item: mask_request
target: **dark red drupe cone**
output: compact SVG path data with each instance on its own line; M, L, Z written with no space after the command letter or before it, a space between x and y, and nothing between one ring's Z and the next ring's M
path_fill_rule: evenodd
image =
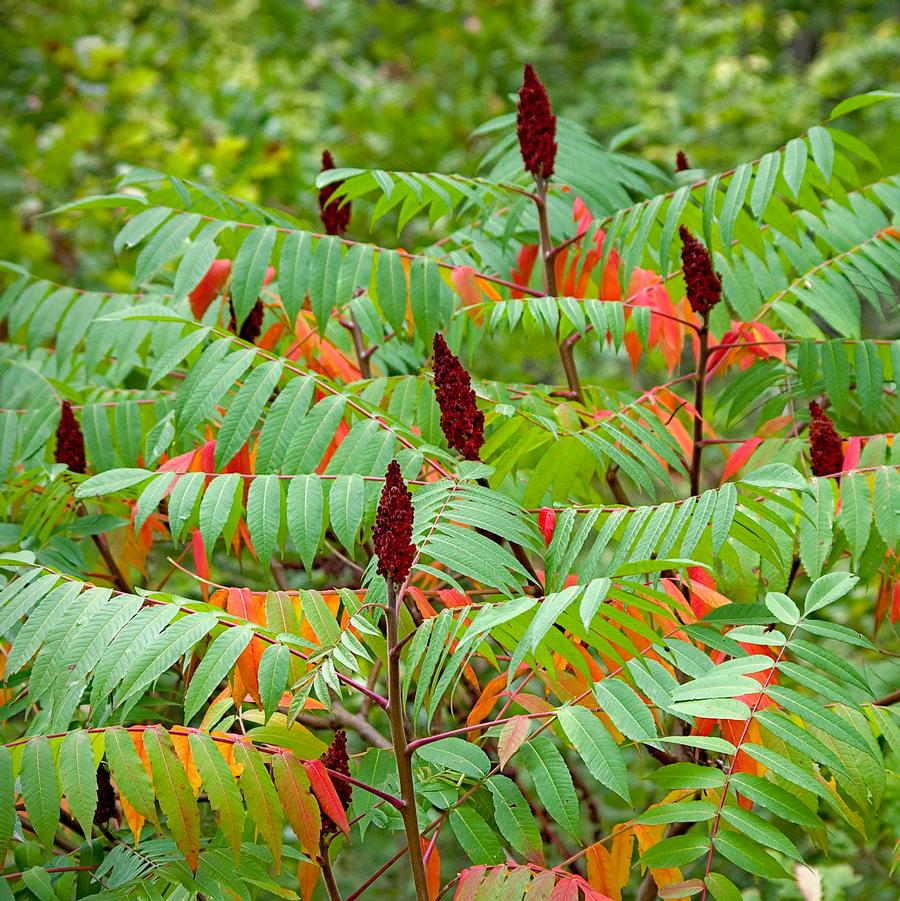
M530 64L526 64L524 72L524 80L519 92L517 112L517 131L520 149L526 170L534 176L546 179L553 174L557 148L556 139L556 118L553 114L546 90Z
M349 225L351 214L351 202L342 203L341 198L331 199L334 194L344 182L338 181L325 186L319 192L320 217L327 234L337 236L344 235ZM325 150L322 157L322 172L335 168L334 160L329 151Z
M94 819L95 824L103 824L116 815L116 795L110 779L110 774L105 764L101 762L97 769L96 775L97 781L97 806L95 810Z
M676 156L676 171L681 172L689 169L690 165L687 157L683 150L678 150Z
M709 253L703 243L694 237L683 224L678 230L683 244L681 255L687 296L691 307L694 312L702 315L708 313L721 299L722 287L720 278L714 270Z
M350 773L345 730L337 730L334 735L333 741L321 758L321 762L329 769L349 777ZM342 780L331 778L337 795L345 811L349 808L352 797L352 785ZM322 811L322 829L325 834L334 833L340 830L338 826L325 811Z
M417 549L412 542L413 514L412 497L403 480L399 464L393 459L387 469L384 487L381 494L373 532L373 544L378 559L377 572L395 584L402 584L408 576Z
M481 448L484 442L484 414L477 409L475 393L471 386L470 376L456 356L451 352L442 335L438 333L433 338L433 364L437 402L441 411L441 426L449 446L459 451L466 460L479 460Z
M238 334L241 339L251 343L255 344L261 332L262 324L264 313L264 306L261 300L257 300L254 306L242 324ZM229 299L229 307L231 315L229 324L229 328L232 332L236 332L236 322L234 308L232 303Z
M86 469L85 445L83 435L77 420L68 401L64 401L62 405L61 416L57 431L57 440L55 457L56 462L65 464L74 473L84 473Z
M835 429L832 421L822 410L816 402L810 402L809 407L811 417L809 432L812 471L815 476L823 476L842 472L844 456L841 437Z

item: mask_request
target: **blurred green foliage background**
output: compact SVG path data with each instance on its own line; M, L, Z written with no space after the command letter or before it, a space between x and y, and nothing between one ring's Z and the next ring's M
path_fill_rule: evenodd
M511 109L524 61L535 63L558 111L584 123L603 141L625 131L628 149L669 167L678 148L685 149L694 167L724 168L757 156L824 118L837 100L872 89L897 87L900 55L900 20L892 0L770 0L761 3L712 0L495 0L479 3L448 0L60 0L5 0L0 54L0 257L29 267L38 274L89 287L129 288L129 268L119 267L109 251L109 225L102 216L39 218L39 214L76 197L107 190L124 164L139 164L207 181L234 193L317 220L313 182L322 148L331 147L339 164L399 169L474 172L481 149L470 140L470 131L488 118ZM898 162L897 105L885 103L868 113L866 139L893 172ZM374 238L396 244L386 225ZM361 237L367 223L358 215L353 230Z

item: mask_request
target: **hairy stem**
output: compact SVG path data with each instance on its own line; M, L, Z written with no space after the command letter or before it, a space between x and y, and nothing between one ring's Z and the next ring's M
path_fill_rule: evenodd
M548 185L542 177L535 177L536 186L535 203L538 217L541 260L545 295L552 297L558 296L558 286L556 277L555 260L558 250L552 246L549 228L546 200ZM580 403L584 404L584 397L574 358L574 345L564 340L560 342L557 334L557 340L560 357L571 397Z
M405 806L401 809L417 901L429 901L426 872L421 846L411 762L405 728L404 700L402 696L400 678L400 652L398 637L399 604L393 583L387 577L387 606L388 694L388 712L392 742L400 787L400 794Z
M700 479L703 447L702 439L703 435L704 397L706 373L709 355L708 338L708 313L703 313L703 326L698 331L699 350L695 385L693 443L692 457L690 471L690 489L691 495L699 494Z

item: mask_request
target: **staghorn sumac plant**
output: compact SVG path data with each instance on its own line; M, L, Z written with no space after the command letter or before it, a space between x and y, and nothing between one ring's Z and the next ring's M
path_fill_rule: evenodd
M895 791L897 674L883 654L899 612L900 466L896 281L900 275L900 180L878 170L860 138L831 122L883 95L845 100L827 123L723 174L692 170L680 152L675 174L604 146L552 110L550 93L527 66L517 109L479 129L490 143L478 176L337 168L326 150L318 183L322 227L182 179L132 169L112 195L75 202L67 210L118 207L124 223L111 244L134 264L134 294L52 285L9 263L0 308L4 331L0 463L4 475L0 603L4 742L0 748L0 824L6 896L129 898L323 897L601 899L812 897L829 852L864 851L873 871L888 868L892 834L883 812ZM367 244L358 213L429 221L442 235L397 249Z

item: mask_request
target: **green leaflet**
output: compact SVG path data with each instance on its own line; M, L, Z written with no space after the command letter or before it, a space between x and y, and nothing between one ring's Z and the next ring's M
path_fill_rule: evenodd
M594 683L593 692L601 709L608 715L617 729L629 738L638 741L649 741L657 738L657 729L652 715L645 703L623 679L611 678Z
M94 814L97 804L97 781L94 755L89 734L81 729L66 735L61 742L58 761L60 784L70 809L82 827L85 835L89 836L92 831Z
M282 844L282 831L283 817L282 810L275 787L263 762L261 753L247 742L239 742L234 746L235 762L242 764L244 768L239 778L240 788L245 800L248 812L274 855L276 870L280 867Z
M722 829L717 834L714 840L715 850L720 854L743 870L759 876L770 878L786 878L788 874L779 862L767 853L763 848L742 832L738 832Z
M468 806L463 806L452 811L449 818L451 829L465 852L474 864L495 865L502 863L504 859L504 854L495 833L478 813Z
M513 848L521 854L529 856L541 850L541 839L539 831L527 801L513 781L503 775L493 775L486 784L491 793L494 809L494 817L500 832Z
M37 836L41 842L48 850L52 849L54 837L59 824L60 804L60 792L57 775L49 740L44 736L38 736L31 739L26 743L22 752L19 775L21 790L26 812Z
M320 479L315 475L299 475L290 480L287 493L286 510L288 530L295 548L308 572L312 570L312 562L320 541L324 522L324 495Z
M245 650L253 636L253 630L247 626L240 626L235 628L227 628L210 644L192 677L184 698L184 718L189 722L206 702L219 684L232 670L240 654Z
M417 756L423 760L441 769L447 769L453 772L475 778L486 775L490 767L490 762L486 754L476 745L463 739L455 737L451 737L424 745L417 749Z
M709 851L709 837L704 834L689 834L664 839L645 852L641 858L642 865L652 868L682 867Z
M282 373L282 364L278 361L266 361L251 371L232 401L217 434L215 454L215 462L217 471L230 461L248 439Z
M599 718L583 707L564 707L559 710L558 715L561 727L594 778L612 790L630 804L631 801L624 760L616 744L604 727Z
M282 509L284 502L280 479L275 475L257 476L251 481L246 501L246 517L252 543L258 558L264 569L268 571L272 555L278 542L282 516Z
M196 871L199 860L200 833L199 810L186 774L169 735L161 729L151 728L143 732L144 745L151 768L154 792L166 819L168 828L177 846L187 860L192 870ZM142 771L143 765L139 764Z
M232 268L231 292L236 324L239 329L256 302L262 288L270 258L274 247L276 235L275 229L270 227L249 229L240 247Z
M285 645L273 644L267 647L262 656L258 670L258 679L260 696L267 721L271 717L281 700L286 689L290 670L290 651Z
M542 736L537 736L521 746L516 756L533 781L539 799L551 817L571 835L577 838L580 832L578 815L579 805L568 769L559 751L548 739Z

